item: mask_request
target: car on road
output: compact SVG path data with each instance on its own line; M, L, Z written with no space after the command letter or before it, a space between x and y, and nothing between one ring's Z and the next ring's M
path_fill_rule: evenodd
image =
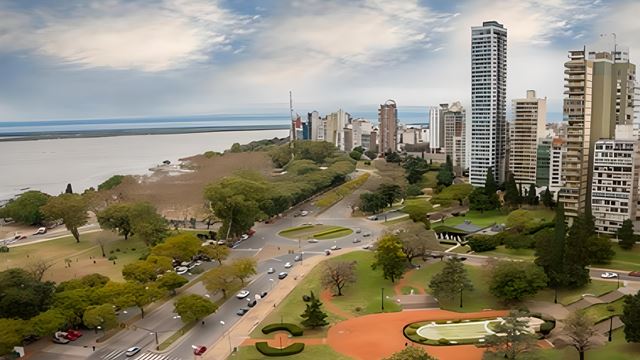
M81 337L82 337L83 334L79 331L71 329L67 330L65 338L71 341L74 341Z
M260 297L263 298L265 298L266 297L268 293L267 291L262 291L264 292L260 293Z
M195 346L194 349L193 353L197 356L202 355L207 351L207 347L205 346Z
M601 274L600 277L606 279L617 278L618 276L618 274L613 272L605 272Z
M284 266L284 268L288 268L287 269L292 267L292 264L290 262L286 262Z
M288 275L288 273L286 272L281 272L278 274L278 278L282 280L283 279L287 277Z
M63 337L59 337L53 336L52 339L53 342L59 344L67 344L71 341Z
M249 235L245 234L243 234L240 239L243 240L247 240L249 237Z
M365 237L369 237L373 234L370 232L366 232L362 235Z
M257 300L250 300L248 303L248 307L250 308L254 307L257 303Z
M189 269L188 267L180 266L174 269L178 275L181 275L187 273Z
M342 248L336 245L333 246L329 249L333 251L337 250L339 250Z
M361 241L361 239L357 238L355 238L351 241L354 243L360 243Z
M14 240L22 240L27 239L27 235L16 233L14 236Z
M269 269L268 267L267 274L271 274L275 273L275 269L272 267L270 267Z
M372 216L368 216L367 219L370 220L374 221L378 220L378 215L370 215Z
M361 233L362 232L361 228L356 228L355 231L355 233Z
M242 316L248 312L250 310L247 308L243 308L239 309L236 313L237 315Z
M332 255L331 254L331 250L327 249L325 249L324 252L326 256Z
M141 348L137 346L133 346L135 347L131 347L126 350L125 354L127 357L131 357L135 355L139 352L140 352Z
M640 271L633 271L627 274L629 275L627 276L640 277Z
M363 245L362 248L363 249L367 250L372 248L372 245L370 244L365 244L367 245Z
M308 215L309 213L308 211L304 210L300 212L300 216L304 216L303 217Z
M251 293L247 290L242 290L236 294L236 296L238 299L242 299L247 297Z
M294 257L294 261L297 262L302 260L302 259L301 255L297 255Z
M47 228L45 227L41 227L32 235L37 235L46 234L47 230Z
M218 240L217 243L219 245L225 245L226 243L226 241L224 240Z
M308 242L311 243L317 243L320 241L316 239L309 239Z

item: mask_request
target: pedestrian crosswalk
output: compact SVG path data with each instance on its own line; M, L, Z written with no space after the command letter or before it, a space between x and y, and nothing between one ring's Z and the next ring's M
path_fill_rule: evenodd
M173 356L169 354L159 354L148 351L141 354L138 354L133 357L125 357L126 349L118 349L110 352L106 354L101 356L101 359L106 360L126 359L139 360L182 360L181 358Z

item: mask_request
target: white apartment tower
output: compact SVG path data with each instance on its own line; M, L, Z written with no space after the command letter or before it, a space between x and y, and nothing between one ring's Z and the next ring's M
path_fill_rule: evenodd
M466 117L465 111L460 102L453 102L450 106L445 104L441 105L442 111L441 115L444 125L444 147L446 156L450 157L454 168L454 172L461 177L466 167L466 127L465 129Z
M484 186L487 170L491 167L497 182L504 182L505 176L507 134L506 111L507 42L507 31L502 24L495 21L488 21L477 27L472 27L471 52L471 136L470 169L469 175L471 184L475 186Z
M434 107L436 106L429 107L429 148L432 153L436 153L444 145L442 140L443 136L444 129L442 127L443 120L441 117L441 107Z
M555 195L565 184L564 177L562 172L563 166L563 158L566 152L566 141L561 138L554 138L551 142L550 153L549 176L549 188Z
M528 90L526 98L520 99L514 99L512 103L513 116L513 120L510 124L509 159L509 170L514 176L515 180L518 185L527 186L531 184L536 184L537 174L536 175L538 141L545 136L546 120L546 98L542 99L538 99L534 90Z

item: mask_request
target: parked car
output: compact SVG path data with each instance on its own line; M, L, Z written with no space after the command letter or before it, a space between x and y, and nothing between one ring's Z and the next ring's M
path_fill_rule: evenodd
M378 220L378 215L370 215L372 216L368 216L367 219L374 221Z
M188 267L180 266L174 269L178 275L181 275L187 273L189 269Z
M219 245L225 245L226 243L226 241L224 240L218 240L217 243Z
M334 245L329 249L333 251L338 250L339 250L342 248L336 245Z
M294 257L294 261L297 262L302 260L302 259L301 255L297 255Z
M81 337L83 334L79 331L71 329L68 329L66 333L66 339L73 341L74 341Z
M284 266L284 268L285 268L287 269L292 267L292 264L290 262L286 262Z
M267 291L264 291L260 293L260 297L262 298L266 297L268 293Z
M250 308L254 307L257 303L257 301L255 300L250 300L248 303L248 307Z
M135 355L139 352L140 352L141 348L137 346L132 347L128 348L125 354L127 357L131 357Z
M195 346L194 349L193 353L197 356L202 355L207 351L207 347L205 346Z
M278 278L281 279L283 279L287 277L288 273L286 272L281 272L278 274Z
M357 238L355 238L351 241L354 243L360 243L361 241L361 239Z
M47 228L45 227L41 227L33 234L35 235L46 234L47 230Z
M250 237L246 234L243 234L240 239L242 240L246 240Z
M324 252L326 256L332 255L331 254L331 250L327 249L325 249Z
M267 274L271 274L275 273L275 269L272 267L270 267L269 269L268 267Z
M629 273L628 276L639 277L640 277L640 271L633 271Z
M320 241L316 239L309 239L308 242L311 243L317 243Z
M67 344L71 341L63 337L61 338L54 336L53 335L52 340L53 342L59 344Z
M242 299L247 297L250 293L248 290L242 290L235 296L239 299Z
M237 315L242 316L248 312L250 310L247 308L243 308L239 309L236 313Z
M355 233L361 233L361 229L360 228L356 228L355 231Z
M367 232L362 235L365 237L369 237L373 234L371 232Z
M257 232L253 229L249 229L246 234L247 235L249 236L247 237L251 237Z
M600 277L606 279L617 278L618 276L618 274L613 272L605 272L600 275Z
M27 239L27 235L16 233L14 236L14 240L20 240Z
M303 217L308 215L309 213L308 211L304 210L300 212L300 216L304 216Z
M372 248L372 245L370 244L365 244L367 245L363 245L362 248L363 249L367 250Z

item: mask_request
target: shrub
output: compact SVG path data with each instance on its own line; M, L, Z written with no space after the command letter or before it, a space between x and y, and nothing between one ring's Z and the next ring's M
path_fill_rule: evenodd
M117 259L118 257L116 255L112 255L108 257L108 260L112 261Z
M514 234L509 233L509 234L503 237L503 243L506 248L513 249L521 249L528 248L530 249L535 248L535 239L531 236L528 235Z
M418 196L423 194L423 193L421 189L418 185L414 184L410 184L412 185L408 185L406 189L406 195L411 197L412 196Z
M439 340L438 338L438 343L444 345L449 344L449 340L448 340L445 338L440 338Z
M293 336L302 336L303 332L302 328L294 324L288 323L277 323L273 324L266 325L262 330L263 334L268 334L272 332L279 331L285 331L289 332Z
M469 247L475 252L481 252L495 250L499 243L499 239L494 236L482 235L476 235L469 238L468 243Z
M545 322L540 325L540 333L545 336L549 335L550 332L554 329L555 325L553 322Z
M98 185L98 190L100 191L105 190L109 190L114 188L121 184L125 176L121 175L114 175L102 183L102 184Z
M361 310L363 309L359 306L357 306L353 309L357 312L363 311Z
M371 162L369 161L364 161L364 164L367 165L371 165Z
M8 246L2 245L4 246L0 246L0 253L8 253L10 249Z
M413 323L408 326L408 327L413 329L417 329L421 327L423 325L420 323Z
M120 252L121 250L118 248L115 249L116 252Z
M267 342L257 342L255 345L256 349L261 353L266 356L288 356L300 353L304 350L305 344L303 343L294 343L289 346L282 349L272 348L274 347L269 346Z
M409 327L405 330L406 335L410 336L415 335L416 335L417 331L417 329Z

